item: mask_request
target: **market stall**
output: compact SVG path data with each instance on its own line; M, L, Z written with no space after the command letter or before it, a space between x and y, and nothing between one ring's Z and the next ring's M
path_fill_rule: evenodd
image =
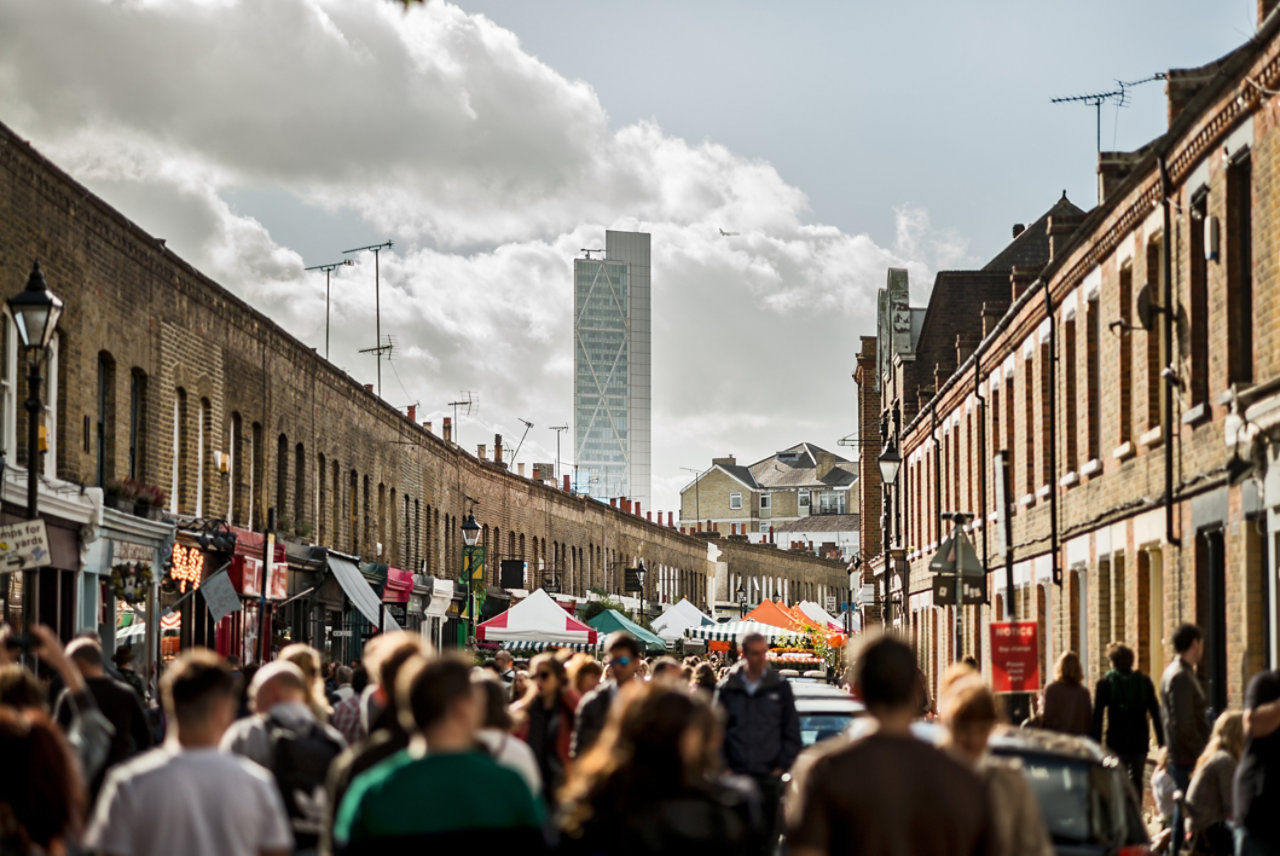
M586 623L598 631L602 640L605 635L618 631L624 631L635 637L641 644L647 653L665 653L667 646L665 640L658 635L632 621L614 609L609 609L600 613Z
M650 623L653 631L667 642L673 642L684 637L686 629L714 625L714 621L695 606L685 597L678 602L672 605L661 615Z
M475 635L478 642L518 643L544 643L564 646L578 644L595 646L598 636L598 631L577 619L556 603L543 589L539 588L519 603L497 616L477 625ZM511 644L504 647L524 647Z

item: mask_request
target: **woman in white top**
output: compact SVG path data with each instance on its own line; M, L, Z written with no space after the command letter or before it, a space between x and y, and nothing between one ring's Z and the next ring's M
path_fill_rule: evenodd
M542 784L536 757L528 744L512 735L511 731L513 723L506 699L507 687L491 677L491 673L477 669L473 674L473 686L479 698L483 712L481 727L476 736L482 748L496 761L520 774L535 797L541 796Z

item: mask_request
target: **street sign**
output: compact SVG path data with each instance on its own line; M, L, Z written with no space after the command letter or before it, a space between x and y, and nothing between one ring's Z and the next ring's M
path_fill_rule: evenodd
M38 519L4 526L0 526L0 574L43 567L50 563L50 550L45 520Z
M830 596L830 595L825 598L825 608L828 613L836 611L836 605L837 601L835 596Z
M486 555L486 548L482 545L463 547L463 561L464 567L463 582L465 583L468 578L473 581L482 582L484 578L484 574Z
M1038 631L1037 623L1033 621L1008 621L990 623L991 678L993 691L999 693L1011 693L1034 692L1040 690Z
M330 634L334 637L344 638L353 636L352 630L348 629L344 629L340 630L335 630Z
M933 573L958 574L966 576L986 576L986 568L978 558L971 542L961 530L953 535L944 538L937 552L930 561L929 568Z
M506 589L521 589L525 587L527 563L519 559L505 559L500 561L500 585Z
M873 584L864 584L860 589L858 593L856 606L866 605L874 602L876 595L876 586Z
M624 572L624 591L629 592L639 592L643 590L638 570L637 568L626 568Z
M955 592L956 577L939 575L933 579L933 589L934 603L938 605L953 605L956 599ZM963 605L981 604L986 602L986 579L961 578L962 589L961 593Z

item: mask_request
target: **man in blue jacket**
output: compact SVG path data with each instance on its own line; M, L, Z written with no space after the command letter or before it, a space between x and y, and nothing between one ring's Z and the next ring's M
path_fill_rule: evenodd
M787 773L802 747L794 696L789 683L767 664L768 641L761 633L750 633L740 641L742 660L718 686L716 698L726 715L724 749L727 766L734 773L751 777L760 789L765 815L771 828L776 825L778 807L782 789L781 777Z

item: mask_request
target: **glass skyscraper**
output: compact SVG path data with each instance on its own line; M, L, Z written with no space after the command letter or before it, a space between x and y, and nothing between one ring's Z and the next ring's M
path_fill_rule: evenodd
M651 395L650 268L650 234L644 233L607 231L604 259L574 259L575 304L574 331L576 489L597 498L628 497L648 507L650 499Z

